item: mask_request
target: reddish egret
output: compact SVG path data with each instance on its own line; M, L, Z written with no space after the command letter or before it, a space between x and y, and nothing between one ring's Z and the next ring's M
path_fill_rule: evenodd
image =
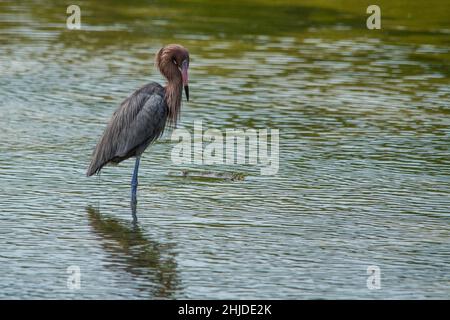
M166 125L174 127L179 117L183 85L187 100L189 100L188 79L189 53L182 45L172 44L160 49L156 56L156 65L160 72L167 80L167 85L163 87L157 83L152 82L142 87L126 98L114 113L96 147L89 167L87 171L87 176L99 173L103 166L109 163L117 164L131 157L136 157L135 165L131 183L131 198L132 204L136 205L136 196L138 181L138 171L141 155L150 144L162 135Z

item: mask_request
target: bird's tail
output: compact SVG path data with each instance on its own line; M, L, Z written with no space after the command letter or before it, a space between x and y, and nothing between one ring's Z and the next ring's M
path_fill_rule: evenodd
M95 162L93 158L87 170L86 175L88 177L93 175L97 173L101 170L101 166L98 166Z
M102 155L100 148L101 149L99 145L98 144L92 156L92 159L88 168L86 174L88 177L93 175L99 173L102 168L107 162L108 161L104 161L104 157L100 156Z

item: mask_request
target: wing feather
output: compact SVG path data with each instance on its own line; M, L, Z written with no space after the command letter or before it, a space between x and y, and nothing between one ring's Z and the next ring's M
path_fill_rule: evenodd
M131 96L127 98L113 114L103 134L99 141L93 154L92 160L87 172L88 177L100 171L103 166L109 162L120 162L128 158L142 153L148 145L160 136L164 130L167 118L167 106L164 97L164 89L159 85L155 83L151 83L134 92Z

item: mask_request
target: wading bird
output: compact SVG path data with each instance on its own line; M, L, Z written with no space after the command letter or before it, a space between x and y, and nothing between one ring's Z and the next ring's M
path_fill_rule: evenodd
M135 165L131 183L131 201L135 206L137 200L136 196L138 181L138 172L141 155L150 144L161 136L166 126L175 127L180 113L183 86L187 101L189 101L188 74L189 62L189 53L182 45L172 44L164 47L157 52L155 63L160 72L167 80L167 85L163 87L157 83L152 82L140 88L126 98L112 116L93 153L92 159L87 172L87 176L91 176L99 172L108 163L117 164L131 157L136 157Z

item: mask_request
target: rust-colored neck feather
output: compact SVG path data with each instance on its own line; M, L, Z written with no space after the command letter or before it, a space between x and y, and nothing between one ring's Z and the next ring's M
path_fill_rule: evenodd
M173 127L175 127L179 118L181 106L182 94L182 87L183 89L181 73L177 66L173 62L173 56L176 51L185 49L177 45L170 45L161 49L157 54L155 63L160 72L168 81L165 87L165 97L168 107L168 124Z

